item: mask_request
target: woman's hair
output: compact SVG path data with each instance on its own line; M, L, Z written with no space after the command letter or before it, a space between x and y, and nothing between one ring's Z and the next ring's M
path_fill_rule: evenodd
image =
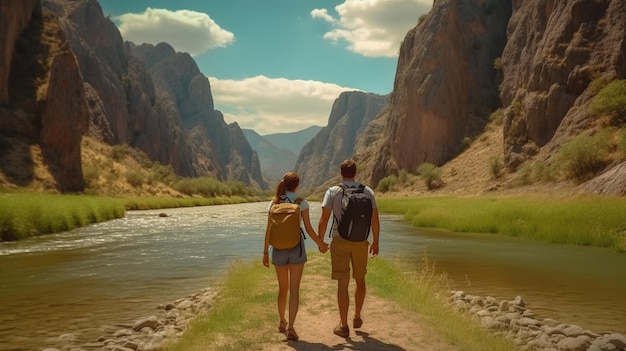
M276 190L275 196L273 198L273 203L281 203L281 196L285 195L286 191L294 191L298 187L299 183L299 176L294 172L288 172L284 174L282 180L278 184Z

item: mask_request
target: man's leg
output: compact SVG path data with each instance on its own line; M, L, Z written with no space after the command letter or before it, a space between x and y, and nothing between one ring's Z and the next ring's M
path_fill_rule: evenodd
M340 317L342 327L347 327L348 323L347 318L349 306L349 286L350 278L338 280L338 285L337 296L338 306Z
M366 294L366 288L365 277L361 278L355 280L356 284L355 293L355 308L354 319L360 319L362 307L363 307Z
M366 285L365 278L367 271L368 244L366 241L361 243L355 243L352 257L353 277L356 283L355 294L355 309L353 323L354 328L360 328L362 324L361 313L363 307L366 294Z

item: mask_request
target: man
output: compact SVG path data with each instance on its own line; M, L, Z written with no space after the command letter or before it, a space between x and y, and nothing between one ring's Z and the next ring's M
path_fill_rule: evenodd
M356 329L362 327L361 311L364 303L366 292L365 276L367 271L368 247L372 257L377 257L379 250L379 234L380 226L378 212L373 190L366 186L361 188L361 192L371 201L371 219L367 226L368 233L371 228L372 240L371 246L366 238L360 241L352 241L344 238L339 232L339 225L342 215L342 199L346 192L346 188L358 188L361 184L355 181L356 171L356 163L352 160L346 160L341 163L340 169L342 178L342 185L330 187L326 192L322 204L322 211L318 226L318 235L324 237L331 214L333 215L331 226L332 241L330 247L332 271L332 279L338 281L337 298L340 319L340 323L334 330L335 334L344 337L349 337L348 314L350 299L349 294L350 272L352 267L352 276L356 283L355 296L355 309L352 326Z

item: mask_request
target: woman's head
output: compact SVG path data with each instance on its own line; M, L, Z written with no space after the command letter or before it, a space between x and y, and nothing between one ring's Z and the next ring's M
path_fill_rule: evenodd
M288 172L284 174L282 179L277 186L276 193L273 199L275 203L281 202L280 201L281 196L285 195L286 191L295 192L299 184L299 176L294 172Z

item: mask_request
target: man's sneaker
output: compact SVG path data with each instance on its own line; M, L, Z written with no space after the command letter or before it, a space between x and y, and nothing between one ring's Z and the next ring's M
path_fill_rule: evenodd
M353 320L353 327L356 329L360 328L362 326L363 322L363 320L359 317L355 317Z
M334 330L334 334L335 334L342 337L349 337L349 327L347 326L342 326L341 323L340 324L336 326Z

